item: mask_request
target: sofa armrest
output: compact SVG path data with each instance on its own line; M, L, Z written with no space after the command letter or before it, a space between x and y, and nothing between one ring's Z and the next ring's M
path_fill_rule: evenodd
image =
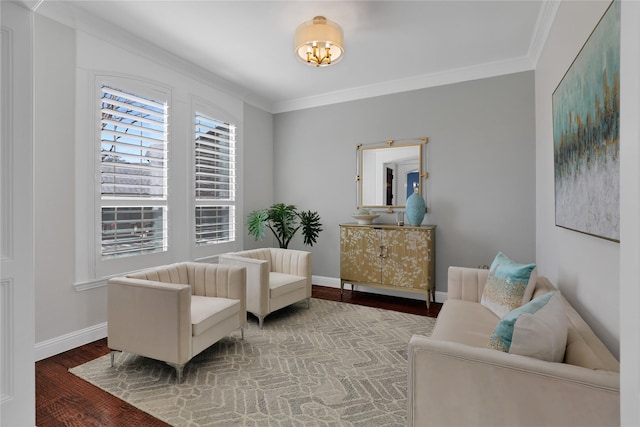
M448 286L447 299L457 299L475 302L480 302L485 283L489 274L489 270L484 269L450 266L448 270Z
M266 315L269 311L269 262L266 260L252 258L231 254L223 254L218 257L219 264L231 265L246 268L246 306L248 310L258 315Z
M505 353L489 349L472 347L457 343L432 340L428 337L413 335L408 347L409 370L408 375L408 426L433 425L489 425L493 426L532 425L593 426L619 425L619 374L614 372L593 370L565 364L547 362L533 358Z
M108 346L113 350L125 351L176 364L186 363L191 357L191 319L190 315L191 289L190 285L173 284L134 278L118 277L108 280Z

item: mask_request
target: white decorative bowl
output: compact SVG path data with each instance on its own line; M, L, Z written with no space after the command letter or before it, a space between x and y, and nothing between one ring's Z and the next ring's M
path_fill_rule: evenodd
M372 224L372 221L380 216L379 214L372 214L364 215L360 214L358 215L352 215L353 218L357 220L358 224L364 225L368 225Z

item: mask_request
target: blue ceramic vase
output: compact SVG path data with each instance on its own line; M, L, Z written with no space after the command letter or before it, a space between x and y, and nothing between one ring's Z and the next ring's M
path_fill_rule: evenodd
M425 209L426 205L423 197L418 193L418 189L416 188L411 196L407 199L406 204L406 215L409 223L413 226L419 226L422 222L424 218L425 214Z

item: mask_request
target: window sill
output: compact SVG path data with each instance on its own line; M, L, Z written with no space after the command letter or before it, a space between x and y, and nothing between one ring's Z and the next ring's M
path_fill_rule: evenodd
M75 282L73 286L76 292L80 292L98 288L106 286L108 278L101 278L95 280L87 281L76 283Z
M110 276L97 279L74 283L73 286L76 292L81 292L94 289L100 288L106 286L109 279L113 277L123 276L129 274L133 273L137 271L142 271L148 269L146 268L117 274ZM194 259L194 262L213 263L218 263L218 254L212 255Z

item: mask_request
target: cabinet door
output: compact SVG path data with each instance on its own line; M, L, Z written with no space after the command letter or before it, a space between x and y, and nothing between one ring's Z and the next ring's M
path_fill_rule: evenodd
M416 230L407 229L403 230L382 230L382 244L384 248L382 271L382 284L406 288L427 290L429 284L430 236L431 232L427 230Z
M380 231L372 228L364 227L341 227L341 253L340 276L343 280L365 283L381 283Z

